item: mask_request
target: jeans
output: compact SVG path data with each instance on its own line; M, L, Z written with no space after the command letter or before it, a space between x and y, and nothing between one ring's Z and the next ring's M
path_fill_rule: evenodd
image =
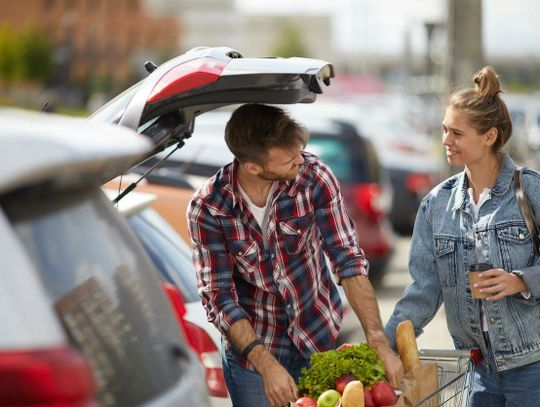
M540 362L536 362L519 367L499 372L494 367L494 362L490 346L488 341L488 345L489 355L483 362L476 367L473 380L472 391L470 395L469 402L469 407L536 407L540 405Z
M229 393L234 407L271 407L265 394L262 376L255 371L248 370L240 365L233 357L227 356L223 342L222 345L222 359L224 376ZM309 359L305 358L291 343L291 350L289 355L285 357L277 357L279 361L286 369L297 383L303 367L309 367Z

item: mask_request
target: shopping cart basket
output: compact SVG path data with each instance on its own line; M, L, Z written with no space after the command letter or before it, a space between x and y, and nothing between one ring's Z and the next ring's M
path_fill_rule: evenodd
M419 407L427 405L434 405L448 407L466 407L471 387L474 370L474 366L470 358L470 352L458 350L446 350L424 349L420 351L420 359L422 363L436 363L439 376L439 388L434 392L414 406Z

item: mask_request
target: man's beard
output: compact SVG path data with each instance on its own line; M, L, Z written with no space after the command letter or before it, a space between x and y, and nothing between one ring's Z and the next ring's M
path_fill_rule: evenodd
M289 181L295 179L298 174L298 168L297 166L295 170L291 170L288 174L277 174L277 173L265 170L260 174L258 176L262 179L266 181Z

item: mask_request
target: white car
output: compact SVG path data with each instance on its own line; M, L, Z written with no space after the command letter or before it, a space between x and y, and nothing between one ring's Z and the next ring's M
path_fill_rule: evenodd
M186 343L160 283L157 271L127 224L117 212L100 188L101 183L124 171L149 151L151 146L147 140L127 129L76 119L5 109L0 112L0 270L0 404L12 406L177 406L182 405L209 406L201 365Z

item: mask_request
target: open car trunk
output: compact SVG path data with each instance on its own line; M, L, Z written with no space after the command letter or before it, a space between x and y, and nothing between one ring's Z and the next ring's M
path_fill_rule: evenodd
M149 156L153 155L171 145L180 142L191 134L195 117L203 113L225 105L244 103L291 104L293 103L312 103L334 76L333 66L325 61L306 58L243 58L239 52L229 48L196 48L157 67L147 62L147 69L151 72L148 77L139 82L111 101L91 116L89 120L118 124L132 129L149 137L154 142L154 148Z

